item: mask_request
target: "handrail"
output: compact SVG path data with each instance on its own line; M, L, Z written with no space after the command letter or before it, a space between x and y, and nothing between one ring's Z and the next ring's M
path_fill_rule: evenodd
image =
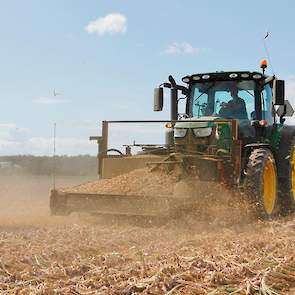
M169 122L173 123L184 122L202 122L227 123L231 123L234 121L236 121L236 119L220 119L212 121L206 120L118 120L112 121L114 120L108 121L102 121L102 122L114 124L112 123L165 123Z
M207 120L203 119L205 120L118 120L102 121L102 136L96 138L99 146L98 161L98 173L100 177L102 174L102 164L103 158L105 158L107 153L108 147L108 134L109 124L114 124L137 123L167 123L169 122L174 124L179 122L182 123L200 123L204 122L205 123L212 122L215 124L222 124L227 123L231 124L232 128L232 134L233 140L238 140L238 121L235 119L219 119L212 121Z

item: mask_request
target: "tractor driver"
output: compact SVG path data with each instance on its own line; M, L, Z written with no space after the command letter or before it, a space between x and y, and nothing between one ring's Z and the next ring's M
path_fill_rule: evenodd
M221 105L221 108L218 114L225 118L232 119L230 118L243 120L244 119L248 119L248 118L245 101L243 99L238 96L238 89L236 85L233 85L233 86L230 91L230 93L232 97L233 98L226 103L224 101Z

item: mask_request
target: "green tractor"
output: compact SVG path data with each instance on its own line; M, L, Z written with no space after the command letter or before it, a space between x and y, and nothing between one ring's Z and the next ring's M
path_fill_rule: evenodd
M196 174L201 181L215 181L235 190L242 191L245 196L256 202L259 214L263 218L269 218L292 211L295 207L295 172L294 168L295 156L295 127L284 124L286 116L292 116L294 112L289 102L285 98L285 83L274 76L267 76L264 72L266 65L262 63L263 72L236 71L195 74L186 76L182 79L185 85L178 85L171 75L169 80L154 90L154 111L162 111L164 100L164 88L169 88L171 92L170 100L171 116L170 120L156 121L103 121L102 136L91 138L96 140L100 147L99 160L99 177L108 178L148 165L172 167L181 164L184 177L192 173ZM162 201L153 196L149 199L138 196L126 197L114 195L63 192L54 189L51 193L51 211L53 215L62 215L77 211L97 211L101 213L143 215L149 215L148 209L144 211L146 201L150 205L155 202L154 208L165 211L162 204L174 203L175 199ZM130 146L126 146L126 153L108 148L108 124L131 123L145 123L159 122L167 122L166 145L161 146L143 145L141 153L130 155ZM108 151L117 151L118 155L109 155ZM184 110L180 113L181 104Z

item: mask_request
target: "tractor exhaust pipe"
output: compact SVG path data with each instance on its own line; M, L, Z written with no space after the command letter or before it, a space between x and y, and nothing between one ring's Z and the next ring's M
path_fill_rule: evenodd
M177 120L178 118L178 90L176 82L174 78L170 75L169 78L168 78L171 85L171 92L170 96L171 100L170 113L171 121Z

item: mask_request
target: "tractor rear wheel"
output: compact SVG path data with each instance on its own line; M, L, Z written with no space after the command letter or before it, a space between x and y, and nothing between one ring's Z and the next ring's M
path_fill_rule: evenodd
M291 140L288 145L289 147L287 154L285 158L288 162L288 164L285 169L283 177L280 184L281 187L280 190L282 194L282 199L283 213L288 213L291 211L295 211L295 135Z
M257 209L259 216L263 218L271 218L275 216L279 210L278 193L278 185L277 170L275 160L272 153L269 149L263 148L257 148L252 151L249 158L246 171L245 184L245 191L250 200L253 200Z

